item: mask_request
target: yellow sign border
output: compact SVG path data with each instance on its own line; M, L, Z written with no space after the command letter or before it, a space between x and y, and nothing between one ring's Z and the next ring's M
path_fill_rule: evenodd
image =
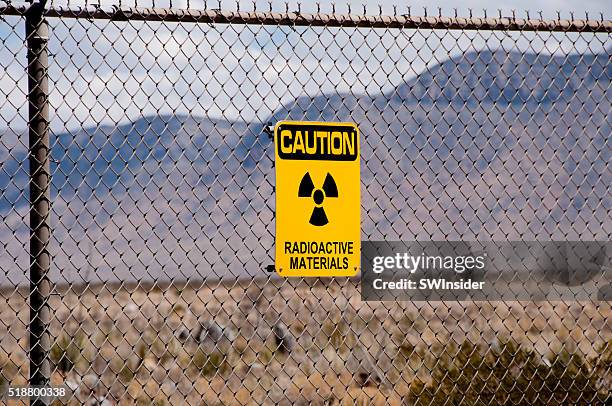
M275 190L276 196L275 201L276 207L275 211L277 212L279 207L278 180L278 161L295 161L297 160L284 159L280 157L279 152L280 147L277 143L277 138L279 127L286 124L298 126L309 126L318 125L326 127L351 127L355 129L357 136L357 156L355 160L351 161L328 161L331 162L339 162L351 164L357 164L358 172L357 188L358 198L358 214L355 221L358 223L358 234L357 239L353 241L353 254L349 254L356 259L352 262L355 265L345 270L311 270L287 273L279 269L277 258L280 250L278 238L280 226L277 213L275 216L276 220L275 231L275 269L278 274L283 277L353 277L359 273L360 269L361 231L361 175L360 171L361 149L361 134L357 124L350 122L299 121L287 120L281 120L276 123L274 127L273 139L275 159L275 172L277 179L275 186ZM325 162L322 160L313 160L309 162Z

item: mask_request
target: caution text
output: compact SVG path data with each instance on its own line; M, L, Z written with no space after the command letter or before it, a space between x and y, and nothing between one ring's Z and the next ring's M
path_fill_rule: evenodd
M343 161L354 161L358 155L358 139L356 129L351 126L336 126L332 128L314 125L307 125L293 126L289 124L283 124L277 133L278 152L281 159L298 160L320 160Z

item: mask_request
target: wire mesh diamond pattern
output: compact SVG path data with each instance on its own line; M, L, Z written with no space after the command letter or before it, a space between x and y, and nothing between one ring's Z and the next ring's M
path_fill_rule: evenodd
M330 11L256 8L229 11L168 4L100 5L48 2L45 13L49 27L48 50L51 215L49 321L49 384L66 386L71 394L58 401L69 404L552 404L610 404L612 381L612 320L609 301L361 302L359 278L282 279L265 269L274 262L274 152L268 127L280 119L355 122L362 133L362 240L509 240L610 241L612 230L610 117L612 104L611 21L600 18L541 19L530 16L416 16L414 11L368 14L368 10ZM0 158L0 299L0 393L10 386L29 383L29 240L28 59L24 25L28 3L0 3Z

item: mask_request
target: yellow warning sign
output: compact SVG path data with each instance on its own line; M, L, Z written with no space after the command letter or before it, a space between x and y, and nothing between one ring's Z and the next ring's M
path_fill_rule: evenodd
M276 177L276 250L275 268L281 276L317 277L322 276L354 276L359 269L360 253L360 139L357 125L349 123L299 122L283 121L276 124L274 133Z

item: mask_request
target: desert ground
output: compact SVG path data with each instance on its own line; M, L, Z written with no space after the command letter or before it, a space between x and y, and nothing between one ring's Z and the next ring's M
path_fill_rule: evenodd
M493 403L538 404L562 404L569 399L582 404L608 403L612 381L612 320L609 302L361 302L358 280L323 279L310 282L264 278L231 283L214 281L142 286L94 285L87 287L57 286L51 298L52 383L67 385L72 394L61 403L119 405L138 404L415 404L442 404L450 399L469 404L487 404L483 394L510 389ZM26 290L0 291L0 386L25 384L28 371L26 328L29 314ZM523 399L514 399L512 393L523 393Z

